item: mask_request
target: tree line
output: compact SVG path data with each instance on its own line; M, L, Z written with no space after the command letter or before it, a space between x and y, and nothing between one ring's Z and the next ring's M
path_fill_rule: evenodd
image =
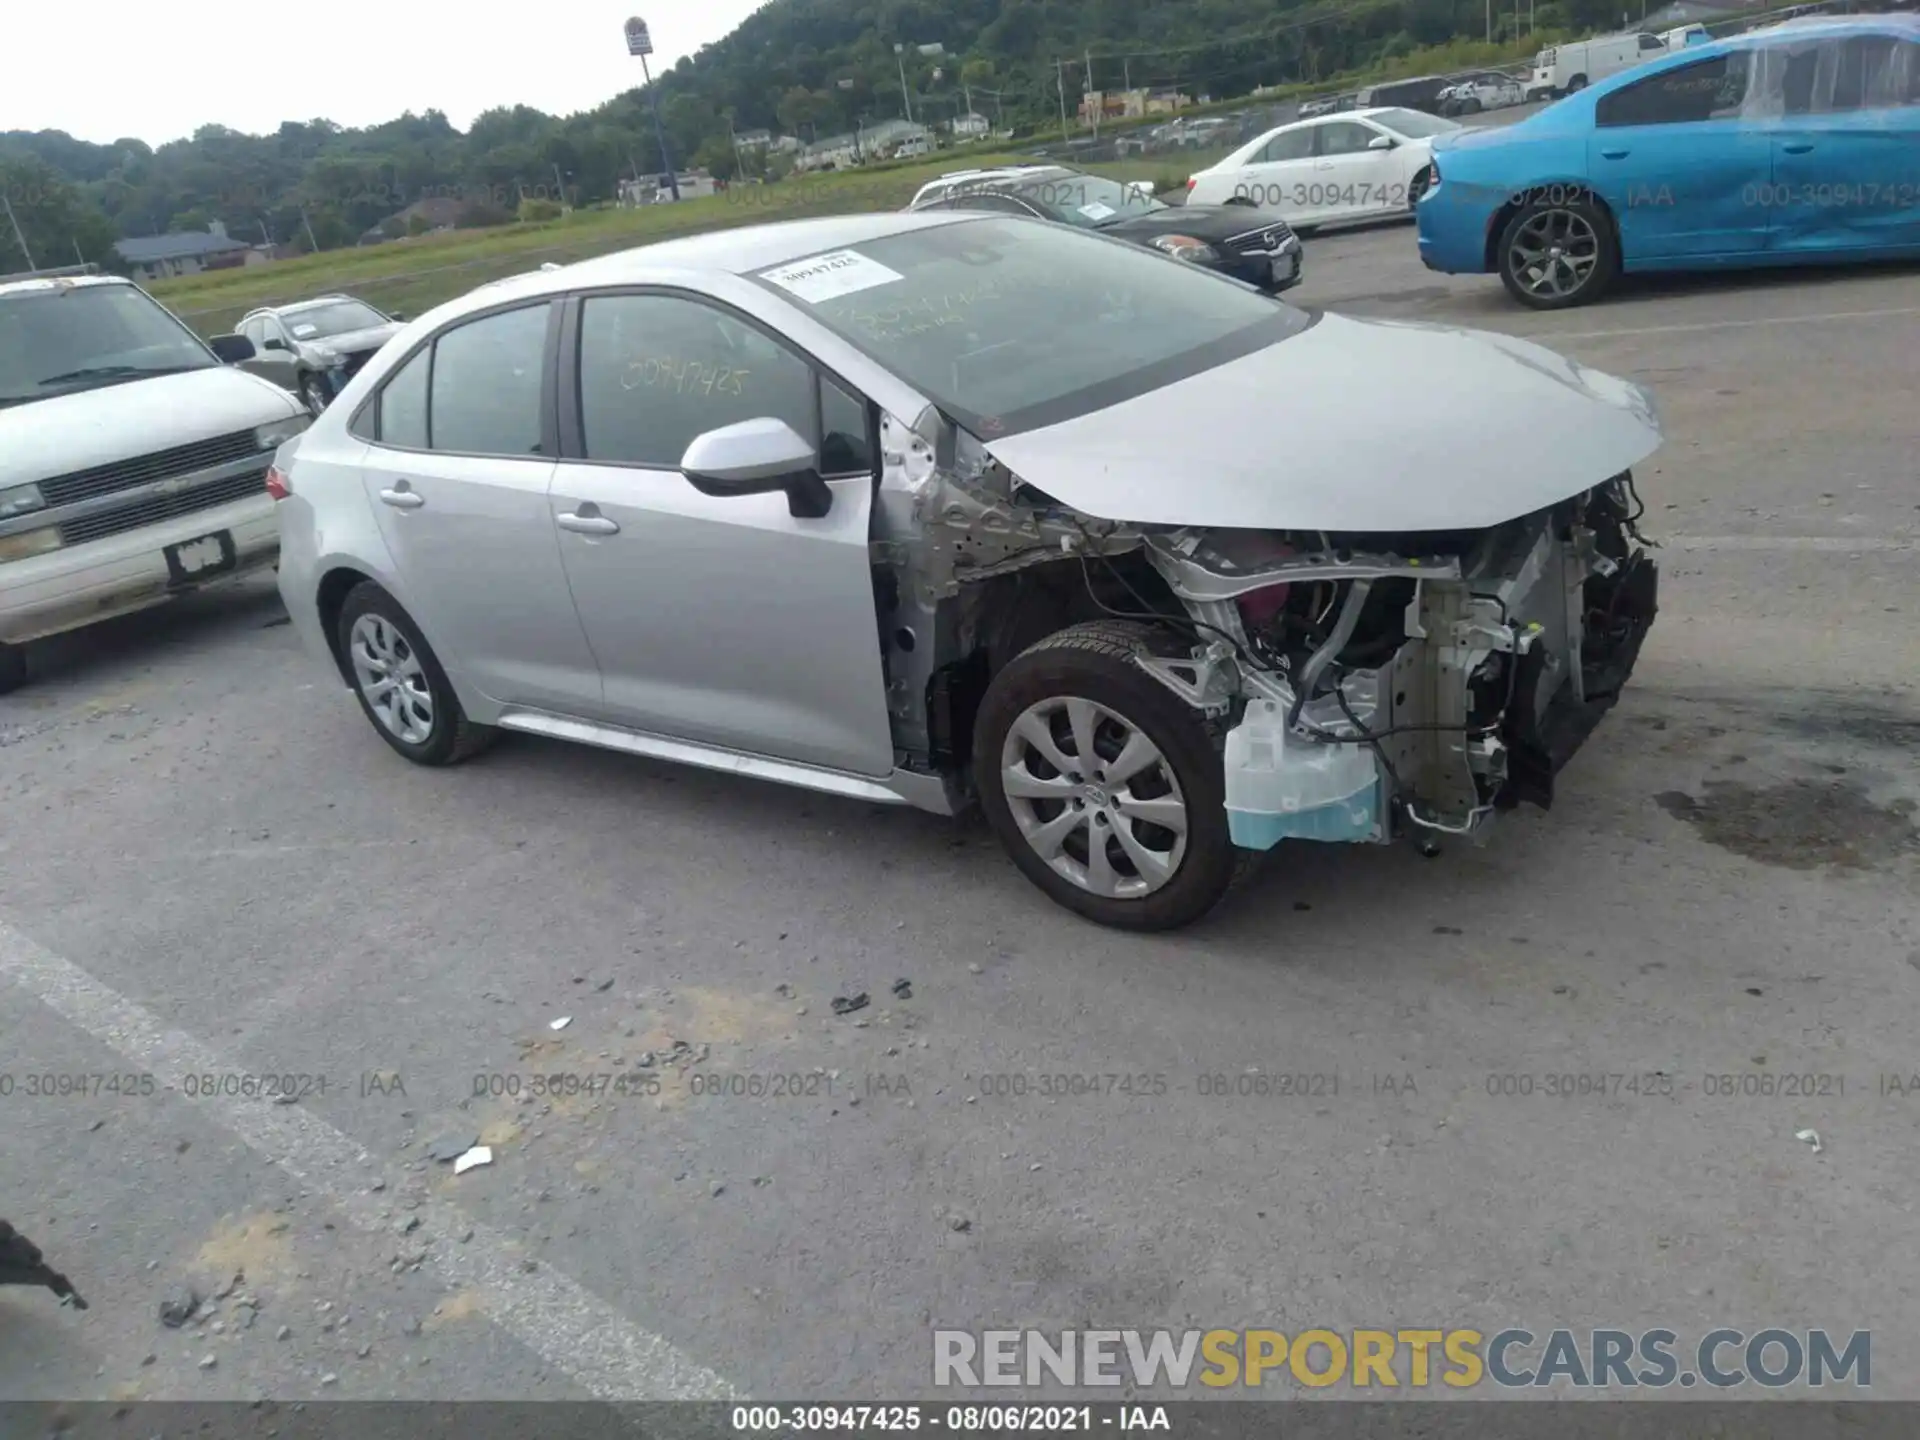
M1488 0L773 0L724 37L654 78L673 158L728 179L785 163L734 143L741 132L767 130L811 140L904 115L935 124L971 108L1015 133L1054 130L1085 88L1171 87L1219 98L1381 66L1422 46L1485 35ZM231 235L305 249L350 246L420 199L443 198L460 225L504 224L528 201L588 204L612 200L622 179L658 173L661 164L648 93L639 87L565 119L522 106L485 111L464 134L434 109L355 130L324 119L285 122L271 135L248 135L214 123L157 148L133 137L98 145L55 131L0 133L0 181L12 218L0 214L0 271L22 268L21 239L41 266L83 259L112 265L115 240L223 223ZM1496 39L1528 26L1591 30L1623 23L1608 0L1556 0L1527 9L1514 0L1493 0Z

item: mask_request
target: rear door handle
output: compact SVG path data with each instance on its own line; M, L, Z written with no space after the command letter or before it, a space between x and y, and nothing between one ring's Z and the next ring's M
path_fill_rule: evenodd
M556 523L563 529L576 533L594 535L610 535L618 533L620 528L617 522L596 512L592 513L568 512L556 515Z
M388 505L400 509L418 509L426 503L425 498L414 491L405 481L400 481L394 487L383 489L379 492L381 500Z
M1782 148L1785 153L1797 155L1809 153L1814 147L1813 142L1809 141L1782 142Z
M1603 158L1614 160L1626 158L1630 154L1630 150L1625 148L1605 149L1601 151Z

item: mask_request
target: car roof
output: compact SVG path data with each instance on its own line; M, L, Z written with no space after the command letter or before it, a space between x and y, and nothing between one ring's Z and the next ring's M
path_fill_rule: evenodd
M581 288L680 282L705 276L742 276L805 257L918 230L979 221L980 216L948 211L884 211L761 223L684 236L607 254L555 268L509 277L480 287L419 317L436 323L513 299L531 299Z
M334 293L279 305L255 307L242 317L243 322L260 314L288 315L330 304L355 301L355 297L344 294Z
M133 286L133 282L123 277L111 275L93 276L48 276L10 281L0 280L0 295L20 294L86 287L113 285Z
M1655 55L1632 68L1612 75L1579 93L1590 103L1653 75L1752 47L1784 28L1791 29L1797 38L1881 34L1891 34L1920 41L1920 14L1902 13L1824 17L1805 17L1809 24L1769 26Z

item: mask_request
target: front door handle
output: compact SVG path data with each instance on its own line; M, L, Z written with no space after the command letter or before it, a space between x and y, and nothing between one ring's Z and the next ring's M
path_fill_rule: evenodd
M418 509L426 503L424 497L413 491L405 480L396 483L394 487L383 489L379 492L381 500L388 505L400 509Z
M563 529L576 533L592 535L610 535L618 533L620 528L616 522L596 512L591 513L571 512L556 515L556 523Z
M1782 150L1788 154L1799 155L1811 152L1814 146L1812 141L1791 141L1782 143Z
M1625 158L1630 154L1630 150L1625 148L1617 148L1613 149L1603 149L1601 153L1603 157L1612 160L1617 160Z

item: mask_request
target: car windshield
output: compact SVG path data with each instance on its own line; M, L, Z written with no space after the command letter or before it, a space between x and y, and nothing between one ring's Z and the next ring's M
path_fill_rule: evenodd
M389 323L389 319L364 303L356 300L344 300L281 312L281 318L296 339L305 340L328 337L379 327Z
M1409 139L1429 138L1463 128L1457 122L1408 109L1395 108L1383 111L1371 117L1377 123Z
M186 370L217 367L219 362L199 340L158 303L132 284L56 285L0 295L0 406L16 405L84 389Z
M1011 217L981 217L902 233L776 267L757 277L933 400L963 426L988 439L1055 423L1141 395L1284 339L1311 324L1309 316L1248 286L1128 244L1061 226Z
M1059 220L1086 228L1098 228L1132 216L1169 208L1149 195L1116 181L1098 176L1068 170L1023 182L1013 192L1038 205Z

